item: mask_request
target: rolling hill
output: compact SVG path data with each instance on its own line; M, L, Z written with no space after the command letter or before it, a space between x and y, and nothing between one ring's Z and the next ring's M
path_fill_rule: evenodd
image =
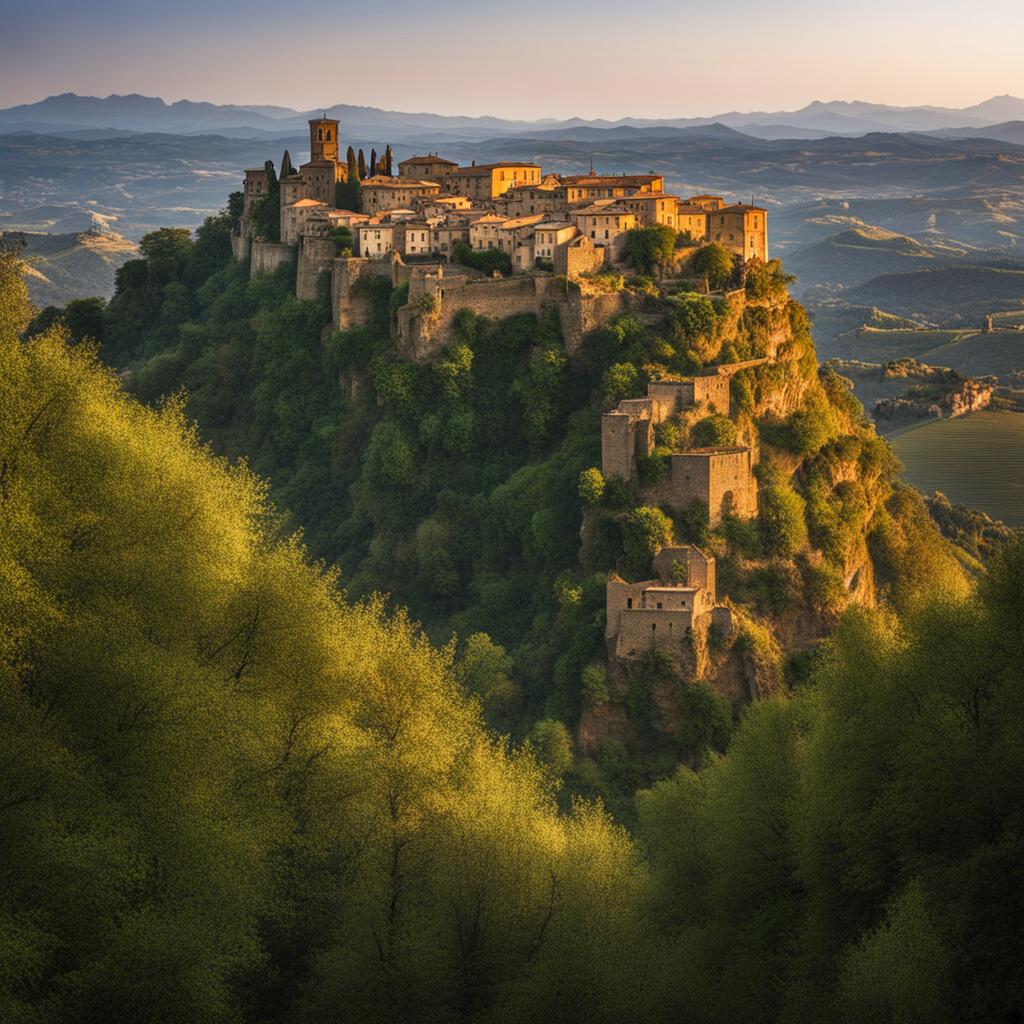
M117 269L125 262L137 255L137 248L132 242L113 232L91 229L83 232L68 234L24 234L25 246L23 253L28 269L26 279L31 300L38 308L50 305L63 306L73 299L97 296L108 298L113 294Z

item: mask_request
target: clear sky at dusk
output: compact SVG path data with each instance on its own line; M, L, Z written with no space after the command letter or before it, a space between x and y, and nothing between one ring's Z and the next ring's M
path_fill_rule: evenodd
M225 103L271 103L303 108L342 102L405 110L526 117L697 116L730 110L789 110L815 99L858 99L899 104L969 105L1000 93L1024 94L1024 71L1020 51L1024 30L1022 0L982 0L967 6L957 0L862 0L841 4L820 0L735 1L727 5L658 0L633 5L603 0L569 4L538 0L488 4L479 0L390 0L382 4L319 0L249 0L243 3L203 0L0 0L0 106L29 102L63 91L100 95L131 92Z

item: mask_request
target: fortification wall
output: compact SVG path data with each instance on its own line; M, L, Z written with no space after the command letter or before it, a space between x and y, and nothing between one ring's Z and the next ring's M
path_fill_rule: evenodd
M355 257L343 257L332 260L331 267L332 322L335 329L344 330L369 323L373 306L371 293L366 284L375 279L383 278L391 279L393 272L390 262L383 260L373 260Z
M450 279L441 274L419 282L415 278L410 284L410 303L398 310L396 320L396 342L399 354L414 361L428 360L442 350L452 339L452 329L456 313L467 307L477 315L499 320L514 315L538 313L540 304L537 283L545 279L529 277L515 277L496 279ZM421 300L427 297L428 290L435 298L433 306ZM413 296L413 283L417 292Z
M621 611L615 651L616 656L620 658L635 657L650 649L676 646L685 641L688 630L693 626L693 612L688 609L634 609Z
M302 236L299 244L296 289L296 297L301 300L312 300L316 298L318 281L321 273L331 270L337 248L336 244L330 238L309 236Z
M753 472L754 453L749 447L730 448L697 450L670 455L667 471L662 479L644 489L643 497L645 501L681 510L697 499L707 507L710 522L713 526L721 521L723 513L729 512L746 519L757 513L757 487Z
M232 252L234 259L239 261L243 261L250 258L250 250L251 236L247 234L232 232L230 237Z
M274 243L263 241L253 241L251 248L251 258L250 271L252 275L273 273L280 266L294 259L295 253L293 247L279 243Z
M553 304L557 306L566 351L571 355L579 353L585 334L631 307L633 299L627 292L616 292L588 295L577 291L559 292L556 282L548 278L548 290Z
M697 405L704 405L708 407L708 411L728 416L730 411L730 376L722 374L695 377L693 383L693 402Z

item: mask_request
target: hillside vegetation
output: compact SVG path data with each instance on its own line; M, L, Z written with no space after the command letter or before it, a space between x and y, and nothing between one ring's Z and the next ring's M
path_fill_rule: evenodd
M55 325L20 341L31 315L15 259L0 257L0 835L0 1018L44 1024L129 1020L143 1024L298 1024L309 1021L394 1022L738 1022L838 1020L851 1024L1013 1021L1024 1011L1024 978L1017 925L1024 915L1020 809L1024 795L1024 548L1009 547L975 589L951 589L926 570L901 620L885 609L851 609L798 689L751 705L725 753L639 794L636 840L586 803L559 814L553 763L491 737L459 684L470 665L429 644L401 613L386 614L378 601L351 603L266 504L260 479L205 450L173 401L155 412L123 394L115 377ZM273 314L255 312L256 368L279 357L265 334ZM236 296L226 279L205 293L209 304L257 301L244 283ZM302 311L281 300L281 313L302 338ZM299 347L292 373L316 350Z
M735 714L746 701L795 683L847 604L886 600L908 609L924 584L940 581L953 593L965 587L959 557L936 531L920 498L897 483L899 467L840 377L817 367L806 314L789 298L777 263L752 275L738 304L687 292L664 293L642 277L629 280L634 308L587 335L578 357L567 356L556 318L522 316L495 323L461 312L453 343L428 365L398 359L390 338L389 314L405 297L385 281L371 285L374 314L367 326L331 334L327 287L313 303L294 299L294 266L254 278L228 255L229 213L209 220L193 242L186 232L161 231L142 240L143 259L126 264L101 326L105 360L126 371L132 392L152 404L185 390L185 411L218 453L247 463L270 482L272 500L317 558L339 567L348 593L357 599L381 592L408 609L436 643L454 642L470 664L463 681L481 699L488 723L515 738L576 734L579 756L559 759L567 791L603 796L621 820L632 820L632 791L725 744ZM701 544L719 559L719 591L734 604L740 629L691 665L659 660L624 674L606 663L604 628L605 581L611 571L642 578L658 545L673 540ZM600 480L600 415L623 398L644 394L648 380L770 353L774 359L734 377L731 420L673 424L643 468L640 488ZM706 509L649 509L641 486L664 471L666 454L720 433L760 448L761 517L708 527Z

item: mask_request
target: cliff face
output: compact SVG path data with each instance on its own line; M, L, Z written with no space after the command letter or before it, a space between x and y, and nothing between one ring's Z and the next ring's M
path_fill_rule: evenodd
M689 688L702 683L734 707L785 686L834 628L842 611L853 604L872 605L892 598L894 583L908 574L908 560L923 542L932 545L935 568L957 586L961 579L948 548L935 535L920 502L897 485L898 465L840 376L817 365L805 312L778 289L757 299L732 295L712 331L704 333L688 351L699 356L706 370L720 360L766 358L732 376L729 425L717 425L722 435L757 452L758 514L728 516L711 528L690 510L663 504L676 540L689 540L718 560L718 597L732 612L732 628L725 634L708 621L695 621L684 641L624 660L608 653L608 699L585 706L577 734L581 747L599 758L602 745L614 739L636 748L657 749L687 733L693 712ZM678 416L681 449L702 433L700 408ZM588 532L598 532L598 520L622 518L623 514L598 507L587 510ZM636 494L639 501L668 493L640 482Z

